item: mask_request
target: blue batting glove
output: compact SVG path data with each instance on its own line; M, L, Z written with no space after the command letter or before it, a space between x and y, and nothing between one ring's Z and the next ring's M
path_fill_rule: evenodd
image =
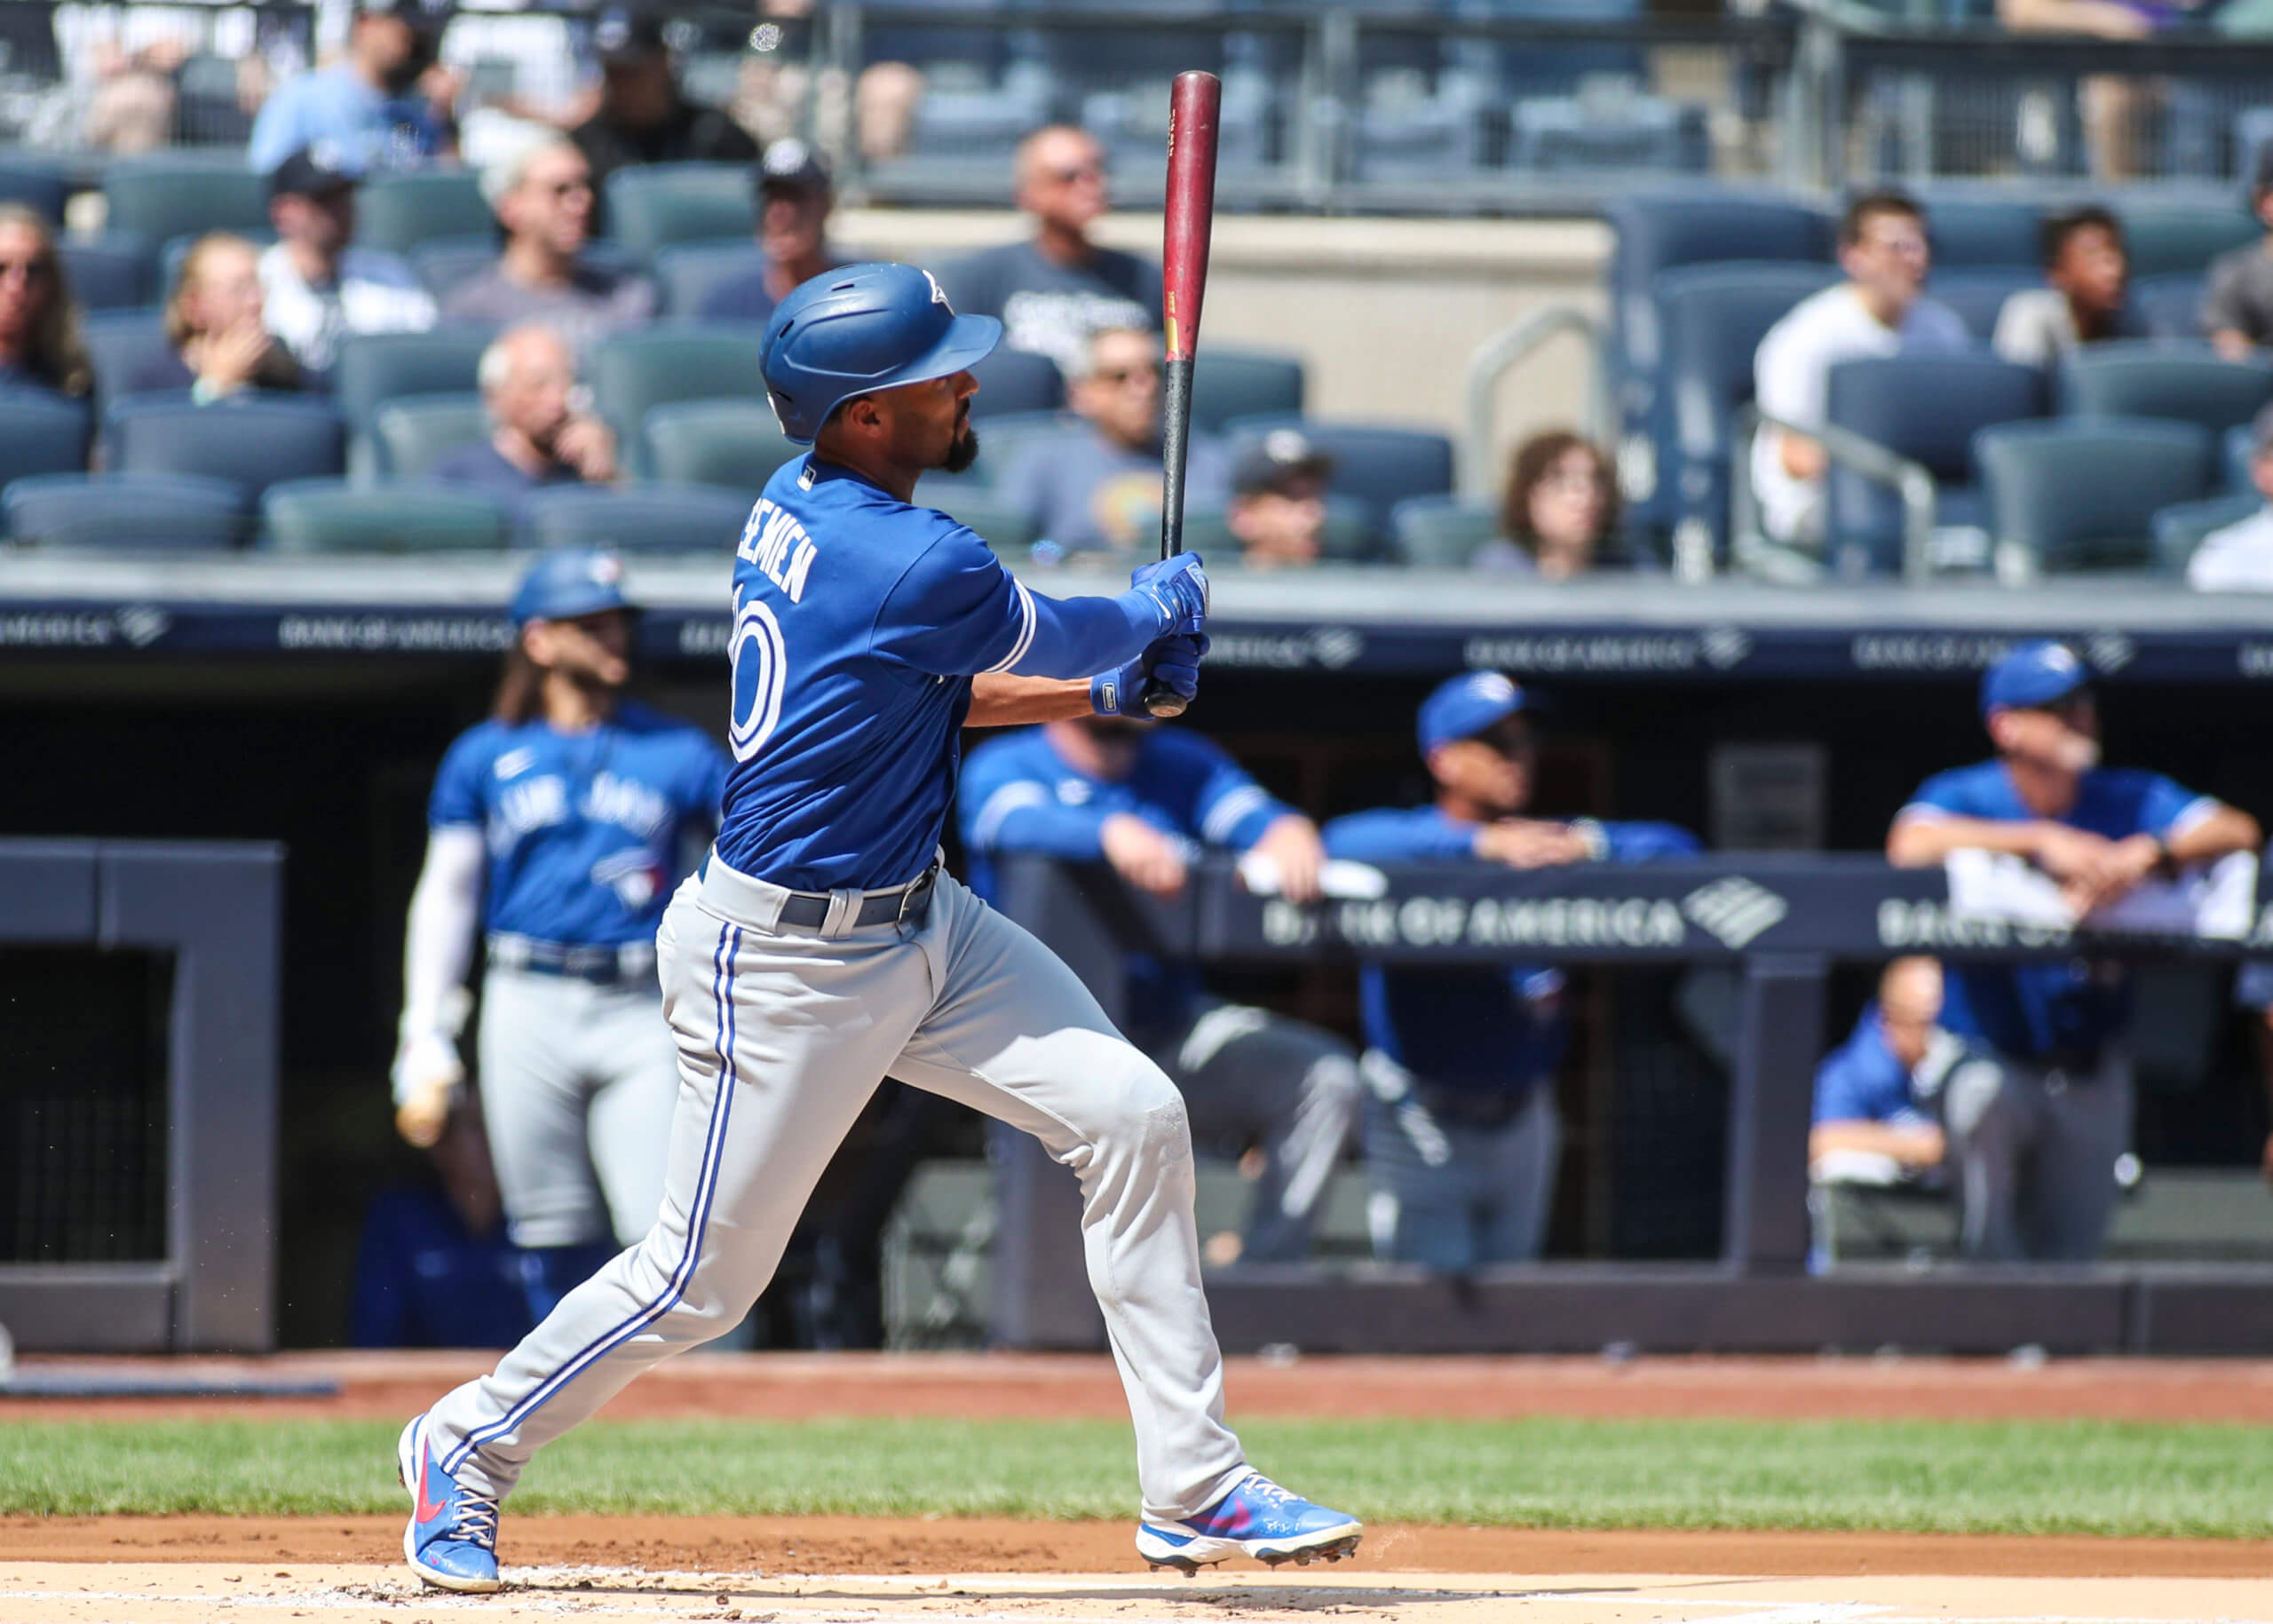
M1197 694L1200 661L1208 650L1209 641L1204 634L1176 634L1158 640L1136 659L1115 670L1092 677L1090 693L1093 712L1098 716L1147 717L1150 714L1142 701L1148 687L1155 678L1180 695L1188 704Z
M1208 582L1199 554L1184 553L1139 567L1132 574L1133 590L1151 599L1157 610L1156 619L1160 635L1196 634L1203 630L1209 603Z

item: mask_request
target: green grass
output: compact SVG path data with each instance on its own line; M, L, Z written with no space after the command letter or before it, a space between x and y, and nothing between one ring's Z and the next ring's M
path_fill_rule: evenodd
M1374 1521L1568 1527L1771 1528L2265 1538L2273 1529L2273 1429L2094 1422L1600 1421L1532 1419L1515 1422L1262 1422L1241 1429L1252 1457L1272 1475ZM1133 1444L1121 1423L856 1420L804 1422L699 1422L597 1423L558 1441L534 1464L512 1508L527 1511L997 1515L1048 1518L1128 1517L1134 1509ZM0 1423L0 1512L49 1514L123 1512L393 1513L405 1505L392 1476L393 1424L227 1419L210 1422Z

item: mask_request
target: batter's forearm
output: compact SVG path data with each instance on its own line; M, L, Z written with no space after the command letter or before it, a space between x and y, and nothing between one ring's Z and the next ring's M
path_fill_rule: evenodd
M1087 678L1071 679L993 673L973 678L972 701L964 725L975 728L1020 726L1086 717L1094 713Z

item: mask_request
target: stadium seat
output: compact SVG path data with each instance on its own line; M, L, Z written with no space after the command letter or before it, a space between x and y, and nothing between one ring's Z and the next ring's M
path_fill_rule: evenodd
M57 239L57 249L72 295L85 312L138 308L154 303L156 288L151 272L152 257L148 242L136 234L107 233L93 237L65 235Z
M2229 494L2178 503L2156 511L2150 520L2155 566L2160 572L2182 577L2193 553L2210 534L2252 517L2266 506L2266 498L2253 492L2244 494Z
M1926 189L1915 194L1927 213L1932 252L1933 282L1928 290L1939 295L1942 274L1950 270L1990 268L2027 271L2040 280L2042 222L2047 211L2039 199L1998 191Z
M142 550L214 550L235 547L249 528L244 490L233 480L195 475L56 473L28 477L10 483L0 498L7 535L13 541L46 546Z
M1301 414L1305 403L1305 371L1299 358L1259 351L1202 346L1194 361L1192 418L1195 431L1218 434L1232 418L1263 414Z
M1481 168L1485 153L1485 103L1482 90L1445 75L1435 94L1412 99L1369 99L1358 107L1350 127L1352 171L1360 181L1440 181L1473 173Z
M1057 411L1065 405L1065 385L1054 361L1045 356L1002 345L970 368L980 387L970 401L971 416L978 419L991 419L1008 415Z
M380 465L374 435L377 410L389 400L404 396L478 392L479 359L493 335L483 328L440 328L430 331L352 335L344 340L331 376L331 395L349 430L351 471L361 478L375 474Z
M2139 278L2180 273L2203 273L2214 257L2230 249L2261 242L2266 229L2232 194L2223 192L2205 195L2172 194L2166 188L2150 188L2120 202L2115 210L2124 226L2131 274Z
M1015 564L1026 561L1037 537L1034 527L1026 516L984 492L964 488L942 493L935 498L939 509L976 532L1004 561Z
M1828 376L1826 420L1925 468L1936 480L1937 526L1987 528L1986 499L1977 485L1972 450L1975 433L1993 424L2044 416L2047 408L2047 384L2040 370L1983 355L1868 358L1834 365ZM1869 572L1900 573L1904 558L1903 506L1897 490L1834 463L1826 487L1826 553L1855 558Z
M495 215L479 193L477 176L466 170L397 170L372 177L358 188L355 242L360 246L405 256L422 244L440 239L482 235L495 231Z
M1391 532L1407 563L1416 567L1458 569L1467 567L1477 549L1501 532L1499 503L1446 495L1408 498L1397 503L1390 512Z
M12 161L0 163L0 203L21 204L36 211L51 226L59 229L64 223L64 210L71 190L66 179L57 171L32 163Z
M2218 432L2248 422L2273 399L2273 364L2254 360L2244 362L2222 360L2204 344L2174 344L2152 341L2105 343L2081 349L2064 358L2058 374L2062 414L2079 417L2151 417L2193 423Z
M2024 267L1982 267L1944 272L1936 267L1927 286L1927 296L1954 310L1975 340L1984 347L1989 345L2004 304L2014 293L2045 286L2041 273Z
M103 191L107 204L107 230L136 232L152 245L164 245L177 237L218 230L249 233L271 231L265 178L247 170L236 154L225 162L162 155L122 159L112 162L104 172Z
M752 170L748 165L708 162L677 162L624 166L609 176L606 183L607 235L643 259L670 244L751 239L754 219Z
M92 419L88 403L34 389L0 390L0 487L25 476L84 471L88 465Z
M614 333L594 349L585 368L598 411L614 430L622 444L635 450L646 414L657 406L691 400L736 400L763 404L766 398L757 342L761 330L754 324L669 324Z
M82 321L82 333L94 371L97 404L99 408L127 392L127 382L149 362L170 353L161 314L154 309L135 309L91 313Z
M377 453L373 473L400 478L424 476L442 456L458 448L487 439L491 429L484 402L478 394L447 393L401 397L384 401L373 415L372 442Z
M2206 279L2201 273L2173 273L2134 279L2128 290L2128 302L2144 321L2150 335L2159 339L2189 339L2201 337L2200 311Z
M709 487L645 485L622 489L559 485L535 492L521 503L516 542L523 547L600 546L628 551L710 554L723 560L731 555L750 511L747 493Z
M1729 521L1730 465L1738 413L1754 399L1754 357L1762 337L1794 305L1839 278L1831 266L1797 263L1698 265L1670 273L1658 283L1656 309L1664 325L1665 356L1659 408L1649 423L1659 499L1631 503L1633 519L1652 530L1669 531L1681 525L1701 526L1715 558L1725 557Z
M499 257L499 242L494 232L484 234L433 238L416 247L406 256L416 278L439 301L450 290L495 264ZM589 242L580 257L581 262L620 273L639 271L641 260L621 245L603 238Z
M1434 432L1388 426L1313 421L1286 415L1267 415L1235 420L1226 426L1235 460L1241 448L1283 426L1300 429L1316 448L1334 458L1328 481L1329 492L1366 503L1371 529L1377 535L1387 535L1390 511L1398 502L1412 496L1448 494L1453 490L1453 446L1448 437Z
M2236 492L2247 492L2254 489L2253 471L2255 452L2255 434L2253 424L2241 424L2228 430L2221 440L2217 485L2222 489Z
M1655 193L1617 200L1607 212L1616 235L1609 270L1613 355L1623 368L1653 376L1661 354L1655 291L1659 276L1681 267L1719 262L1802 262L1829 267L1833 257L1833 222L1820 209L1797 201L1731 192L1700 184L1675 194Z
M695 318L710 292L724 282L754 273L764 265L767 257L752 240L672 244L657 251L653 259L653 273L657 284L660 313L668 317Z
M1346 496L1328 495L1319 546L1319 562L1351 566L1398 566L1407 560L1393 536L1384 532L1371 504ZM1241 544L1232 533L1225 512L1194 511L1186 514L1183 538L1185 550L1201 555L1212 574L1245 568ZM1139 525L1139 534L1148 537L1158 535L1158 516L1154 513Z
M1711 168L1711 146L1703 107L1631 93L1602 101L1585 97L1529 97L1513 105L1508 167L1519 171L1550 174L1616 173L1706 174Z
M133 396L110 404L106 415L106 440L112 451L112 466L123 472L195 473L235 480L255 497L272 484L292 479L337 476L344 472L345 428L328 401L276 395L200 406L184 392L177 395Z
M393 482L376 487L354 487L335 479L291 480L270 487L261 503L265 543L278 551L386 553L499 550L505 544L509 520L503 504L488 495L440 484Z
M707 400L668 404L652 408L644 418L645 466L656 480L671 484L700 484L736 490L754 497L780 465L804 455L805 448L789 440L782 432L769 405L743 400Z
M2040 574L2103 569L2142 570L2152 564L2151 523L2158 511L2205 495L2213 437L2196 424L2142 418L2007 424L1984 430L1976 437L1975 452L1988 493L2000 578L2016 583Z

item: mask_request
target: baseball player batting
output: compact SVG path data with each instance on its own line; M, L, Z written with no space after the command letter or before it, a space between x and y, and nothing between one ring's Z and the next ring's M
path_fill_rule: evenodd
M672 886L714 830L729 763L702 730L619 697L630 673L630 615L618 557L581 548L548 553L528 571L511 604L516 641L491 718L464 733L446 754L431 796L429 843L406 929L405 995L393 1076L399 1129L411 1143L429 1146L439 1137L464 1073L456 1048L473 936L484 915L488 933L479 1039L480 1084L491 1153L533 1319L543 1319L567 1290L647 1232L659 1208L677 1073L676 1051L660 1015L653 938Z
M746 524L733 565L732 769L717 844L668 907L656 939L665 1012L677 1046L680 1084L659 1220L645 1239L572 1292L490 1374L449 1392L400 1434L399 1468L414 1500L404 1549L423 1578L453 1590L495 1589L498 1507L536 1449L586 1418L646 1367L733 1327L763 1290L829 1156L886 1073L1031 1131L1080 1177L1085 1256L1137 1430L1140 1555L1187 1572L1242 1553L1271 1563L1349 1555L1362 1533L1356 1519L1302 1500L1255 1472L1224 1419L1221 1365L1200 1283L1191 1143L1183 1100L1165 1073L1115 1029L1076 977L1040 943L939 870L939 844L958 770L961 729L1136 709L1152 678L1193 693L1208 594L1200 560L1189 554L1144 566L1121 596L1054 600L1028 591L969 528L912 501L924 471L966 469L976 456L970 368L999 342L998 321L956 315L928 272L868 264L828 272L793 291L761 337L764 376L785 433L814 449L775 474Z

